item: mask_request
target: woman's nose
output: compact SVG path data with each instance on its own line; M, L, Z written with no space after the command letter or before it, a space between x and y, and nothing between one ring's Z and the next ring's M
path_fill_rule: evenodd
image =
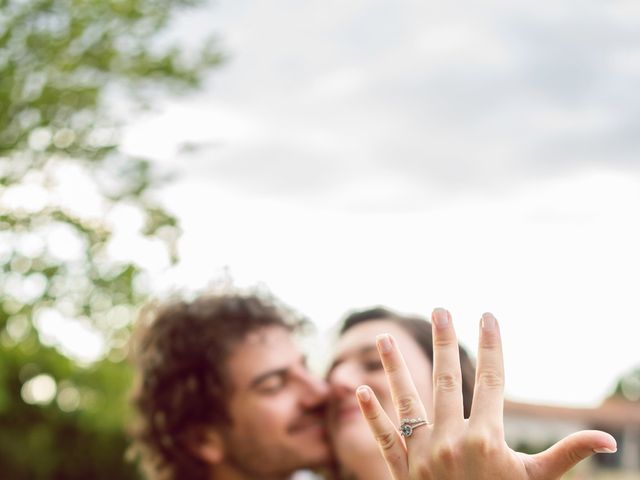
M348 364L343 364L334 368L334 369L328 377L329 385L333 393L341 393L339 392L353 393L355 390L362 382L361 376L358 369Z

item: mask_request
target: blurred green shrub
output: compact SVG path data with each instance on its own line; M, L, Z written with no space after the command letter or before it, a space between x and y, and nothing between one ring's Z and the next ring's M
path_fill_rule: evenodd
M167 261L176 261L175 242L179 234L176 219L166 212L153 196L153 189L163 181L147 160L124 155L118 147L118 133L124 120L113 105L127 105L127 114L147 107L160 94L178 95L198 88L208 71L223 60L212 38L198 51L185 52L165 35L170 21L181 9L196 7L199 1L187 0L0 0L0 479L137 479L136 467L123 460L127 442L122 429L128 418L127 395L131 374L125 362L126 340L136 309L145 298L144 269L134 260L115 259L109 249L114 237L113 212L123 206L140 221L136 233L145 241L163 244Z

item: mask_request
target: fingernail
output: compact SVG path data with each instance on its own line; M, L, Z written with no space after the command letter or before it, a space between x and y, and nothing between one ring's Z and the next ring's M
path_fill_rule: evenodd
M371 397L370 392L368 387L364 386L361 386L357 388L356 393L359 400L363 402L367 402L369 401Z
M607 448L598 448L593 450L596 453L603 453L610 454L615 453L617 452L617 448L613 449Z
M496 326L496 320L494 316L490 313L483 313L481 321L481 325L482 329L487 331L491 331L495 330Z
M432 317L434 322L438 328L442 328L446 327L449 323L449 314L447 310L442 308L436 308L433 312Z
M381 352L387 353L391 351L392 347L390 335L388 334L381 334L376 337L376 339L377 343Z

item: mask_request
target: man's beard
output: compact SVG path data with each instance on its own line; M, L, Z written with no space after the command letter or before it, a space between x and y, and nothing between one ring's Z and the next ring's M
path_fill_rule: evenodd
M305 454L303 448L293 440L287 445L275 443L273 438L259 438L251 435L252 431L245 431L240 434L236 430L224 433L225 451L225 461L247 479L277 480L287 478L295 471L300 469L321 467L326 459L319 459ZM290 433L318 421L316 413L306 413L299 416L286 430Z

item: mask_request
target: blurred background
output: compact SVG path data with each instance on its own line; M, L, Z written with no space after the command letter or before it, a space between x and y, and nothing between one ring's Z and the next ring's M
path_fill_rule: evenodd
M479 315L489 309L501 320L507 371L507 434L511 446L535 452L576 428L602 428L616 435L620 452L581 466L571 478L636 478L640 469L640 160L640 4L631 0L532 2L443 2L334 0L320 2L221 0L213 3L194 0L0 0L0 479L138 478L135 465L125 460L130 370L126 362L126 342L138 308L151 296L190 295L220 283L266 288L314 321L318 335L306 344L320 373L335 325L348 310L382 304L402 312L428 315L437 305L451 309L460 340L474 353Z

